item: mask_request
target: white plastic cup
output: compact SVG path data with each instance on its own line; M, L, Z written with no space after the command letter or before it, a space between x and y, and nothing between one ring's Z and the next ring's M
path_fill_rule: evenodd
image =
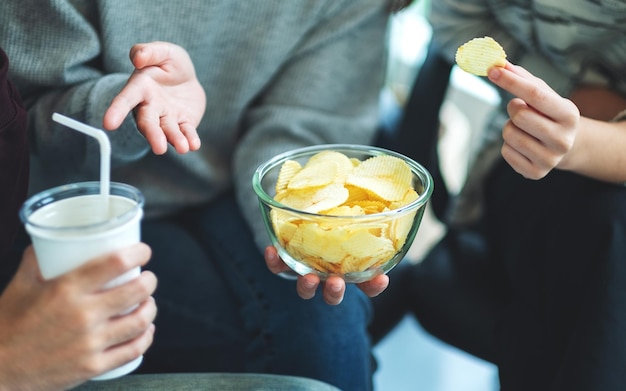
M20 211L20 217L32 241L42 275L46 279L54 278L78 267L87 261L104 254L140 242L140 222L143 215L144 198L139 190L129 185L118 183L111 183L109 196L100 194L100 182L95 181L70 184L43 191L31 197L25 202ZM143 355L117 368L96 377L91 380L108 380L128 374L137 368L143 360ZM106 284L104 288L110 288L136 278L141 273L138 267L123 274Z

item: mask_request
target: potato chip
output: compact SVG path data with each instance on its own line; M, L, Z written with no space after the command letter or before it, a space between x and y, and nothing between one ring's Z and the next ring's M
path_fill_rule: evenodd
M301 258L303 262L310 266L312 269L331 274L343 274L342 269L342 263L329 263L324 261L323 259L319 258L305 256Z
M354 216L365 215L365 211L361 207L357 205L351 206L346 205L343 205L336 207L323 211L322 212L323 214L335 216Z
M345 187L349 192L349 196L347 200L346 199L346 204L351 205L360 201L367 201L371 199L371 197L368 191L359 187L352 186L346 183Z
M286 213L276 209L270 211L270 216L274 230L281 246L285 247L285 244L289 242L297 230L298 230L299 224L296 219L292 218Z
M396 201L402 199L406 191L412 184L412 173L410 167L402 160L396 157L384 155L369 158L356 167L346 180L346 184L364 189L382 199L388 201Z
M400 216L392 221L389 228L389 236L393 243L395 249L398 251L404 246L407 237L413 224L413 222L417 212L413 211Z
M345 226L339 227L335 227L332 229L325 229L316 224L302 224L299 233L301 235L295 235L291 243L300 247L300 251L311 257L323 259L326 263L341 263L349 254L344 245L351 235L350 228Z
M327 186L319 187L306 188L279 194L275 197L278 201L289 207L312 213L316 213L336 207L343 204L348 197L348 190L339 184L332 183Z
M408 188L402 199L392 202L389 203L389 209L393 210L398 209L411 203L419 198L419 194L412 188Z
M280 168L275 188L277 194L281 192L286 189L289 182L303 167L296 161L292 160L286 160Z
M328 164L329 162L335 165L337 169L332 182L339 183L344 183L347 176L352 170L354 166L352 161L345 155L339 152L333 151L323 151L311 157L306 164L305 167L320 164Z
M506 54L501 45L489 36L479 38L475 38L460 46L456 51L455 60L459 67L465 71L480 76L486 76L489 69L495 66L504 67L506 64Z
M353 234L348 241L343 242L343 247L350 256L344 259L342 263L342 273L348 273L366 270L374 264L381 261L386 261L392 258L396 252L391 241L387 238L383 237L378 237L367 232L360 231Z
M365 214L371 214L380 213L388 210L388 205L384 202L379 200L373 199L375 200L366 200L356 201L348 205L354 206L358 206L363 210Z
M337 175L337 165L331 161L321 161L313 165L306 165L290 179L286 188L295 190L300 189L323 186L332 183Z

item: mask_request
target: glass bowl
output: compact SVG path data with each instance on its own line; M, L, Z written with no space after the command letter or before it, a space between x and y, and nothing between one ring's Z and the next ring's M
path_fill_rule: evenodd
M344 144L326 144L301 148L277 155L259 166L253 177L253 187L257 195L266 229L273 245L284 262L299 275L314 273L324 280L333 275L338 275L348 283L358 283L370 280L376 276L388 272L403 259L413 242L421 222L427 203L433 193L433 181L429 172L421 165L409 158L396 152L373 146ZM311 157L325 151L338 152L344 155L355 165L375 156L389 156L401 159L410 168L410 174L405 170L414 192L411 201L402 206L369 214L349 215L338 213L337 209L314 211L309 208L300 209L277 201L275 197L284 201L284 198L276 197L279 173L285 162L297 162L299 166L305 166ZM334 186L331 197L346 191ZM320 178L305 179L313 181L310 186L318 186ZM335 171L322 170L318 175L323 176ZM348 197L353 197L354 187L346 186L350 189ZM376 203L376 200L366 200L361 205ZM280 183L282 188L287 185Z

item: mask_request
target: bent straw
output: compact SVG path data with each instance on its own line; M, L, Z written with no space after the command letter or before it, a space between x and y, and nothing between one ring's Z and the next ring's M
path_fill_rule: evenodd
M110 157L111 151L110 140L103 131L57 113L53 113L52 119L56 122L83 133L95 138L98 141L100 149L100 191L101 195L108 197L110 190Z

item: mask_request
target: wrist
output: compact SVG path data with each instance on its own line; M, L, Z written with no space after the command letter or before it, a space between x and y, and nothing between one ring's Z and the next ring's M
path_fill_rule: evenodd
M563 157L556 167L561 170L575 172L580 172L581 168L584 168L585 162L588 157L586 155L587 151L584 147L586 144L587 130L590 126L589 122L593 122L595 121L581 116L578 123L578 128L576 131L576 136L570 149Z

